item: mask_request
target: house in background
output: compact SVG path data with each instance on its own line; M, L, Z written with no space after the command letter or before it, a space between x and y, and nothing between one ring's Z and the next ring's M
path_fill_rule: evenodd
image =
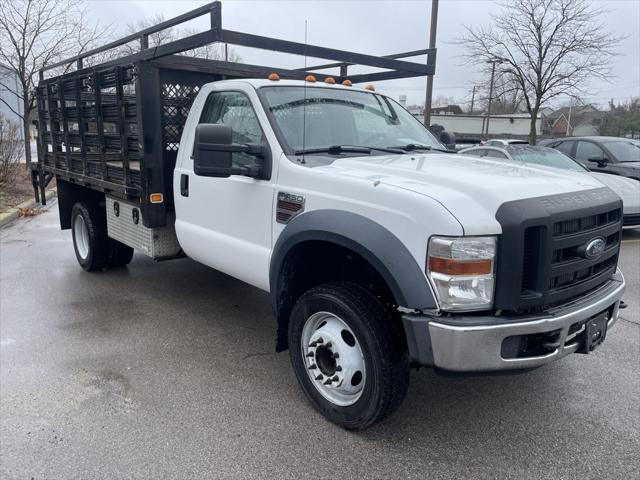
M20 124L22 123L22 119L16 112L21 115L23 111L23 106L21 100L14 92L20 92L21 87L18 77L10 67L0 63L0 97L3 101L0 101L0 113L8 120ZM19 131L22 140L22 127Z
M431 113L437 115L459 115L464 113L459 105L447 105L443 106L432 107Z
M544 128L543 132L554 137L571 136L590 136L599 135L600 127L605 115L606 114L590 104L588 105L565 107L559 109L545 116Z

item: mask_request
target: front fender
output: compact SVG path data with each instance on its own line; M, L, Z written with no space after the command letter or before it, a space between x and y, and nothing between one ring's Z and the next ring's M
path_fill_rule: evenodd
M406 247L392 232L369 218L346 211L325 209L310 211L293 219L280 234L273 251L270 264L270 288L273 307L277 316L279 311L278 304L282 267L288 252L297 244L311 240L331 242L347 248L357 253L374 267L386 282L400 306L411 309L435 309L437 305L432 291L422 270Z

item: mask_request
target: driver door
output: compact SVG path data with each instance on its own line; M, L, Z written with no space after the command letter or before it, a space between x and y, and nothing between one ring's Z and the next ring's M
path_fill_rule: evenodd
M274 188L273 180L265 180L236 175L224 179L194 175L193 160L185 155L180 168L175 170L176 184L180 183L175 195L177 216L176 229L181 246L187 255L204 264L265 290L269 289L268 272L271 243L271 228ZM264 132L247 93L240 91L217 91L213 90L206 98L199 120L188 126L193 132L197 123L223 124L233 128L233 143L267 143ZM256 163L256 157L240 152L233 152L232 159L234 167ZM193 149L193 134L186 146L190 153ZM184 188L185 181L189 187Z

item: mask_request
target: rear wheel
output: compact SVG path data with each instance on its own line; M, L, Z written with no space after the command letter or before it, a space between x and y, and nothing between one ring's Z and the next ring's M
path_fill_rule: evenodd
M315 408L331 421L347 429L363 429L387 417L400 405L407 391L409 379L409 366L406 350L394 328L398 326L377 299L366 290L356 285L347 283L332 283L317 287L304 294L296 303L292 312L289 328L289 342L291 359L295 373L305 393Z
M87 271L96 271L105 268L124 267L131 261L134 249L108 237L105 214L99 207L85 202L78 202L73 206L71 220L73 242L77 260L83 269Z
M99 270L106 266L109 253L108 238L106 232L106 223L101 217L97 209L93 206L84 202L78 202L73 206L71 222L72 228L72 234L76 258L83 269L87 271L94 271Z

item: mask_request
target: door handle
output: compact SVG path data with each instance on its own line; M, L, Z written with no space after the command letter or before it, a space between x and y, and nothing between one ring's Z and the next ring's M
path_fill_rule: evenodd
M189 178L187 174L181 174L180 185L181 195L185 197L189 197Z

